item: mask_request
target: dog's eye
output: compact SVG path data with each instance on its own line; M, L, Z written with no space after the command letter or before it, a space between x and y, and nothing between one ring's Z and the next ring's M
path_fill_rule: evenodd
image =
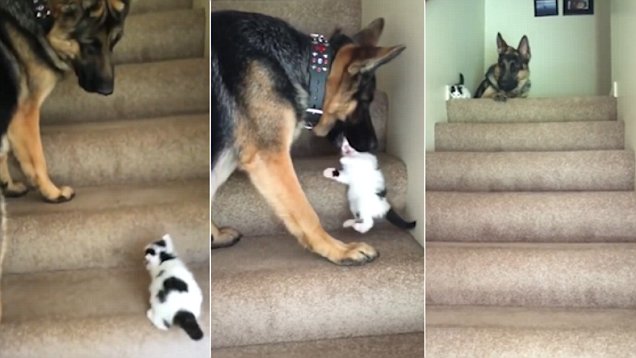
M515 62L511 62L510 65L510 69L513 71L517 71L519 68L518 64Z

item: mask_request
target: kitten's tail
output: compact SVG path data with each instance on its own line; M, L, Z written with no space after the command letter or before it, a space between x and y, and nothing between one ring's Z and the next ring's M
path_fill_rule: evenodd
M183 328L190 338L194 340L199 340L203 337L203 333L197 322L196 318L191 312L180 310L174 315L173 323Z
M400 217L391 207L385 216L385 217L388 221L397 227L401 229L413 229L416 225L416 221L409 222L405 221L402 217Z
M459 74L460 78L459 85L464 85L464 77L462 73Z

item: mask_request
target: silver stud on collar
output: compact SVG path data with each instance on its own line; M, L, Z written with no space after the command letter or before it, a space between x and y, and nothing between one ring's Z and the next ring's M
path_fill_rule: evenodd
M46 2L46 0L33 0L33 6L35 17L38 19L44 19L50 16L51 15L51 11Z

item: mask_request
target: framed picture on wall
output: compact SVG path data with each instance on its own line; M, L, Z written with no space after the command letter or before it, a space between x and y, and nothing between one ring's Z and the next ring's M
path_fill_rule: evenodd
M594 0L563 0L563 15L589 15L594 14L593 6Z
M558 15L558 9L557 0L534 0L534 5L535 17L546 16L554 16Z

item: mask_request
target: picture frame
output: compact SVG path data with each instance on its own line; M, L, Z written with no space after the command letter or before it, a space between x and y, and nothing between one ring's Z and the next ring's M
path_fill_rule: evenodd
M563 15L594 15L594 0L563 0Z
M535 17L552 16L558 16L558 5L557 0L534 0L534 9Z

